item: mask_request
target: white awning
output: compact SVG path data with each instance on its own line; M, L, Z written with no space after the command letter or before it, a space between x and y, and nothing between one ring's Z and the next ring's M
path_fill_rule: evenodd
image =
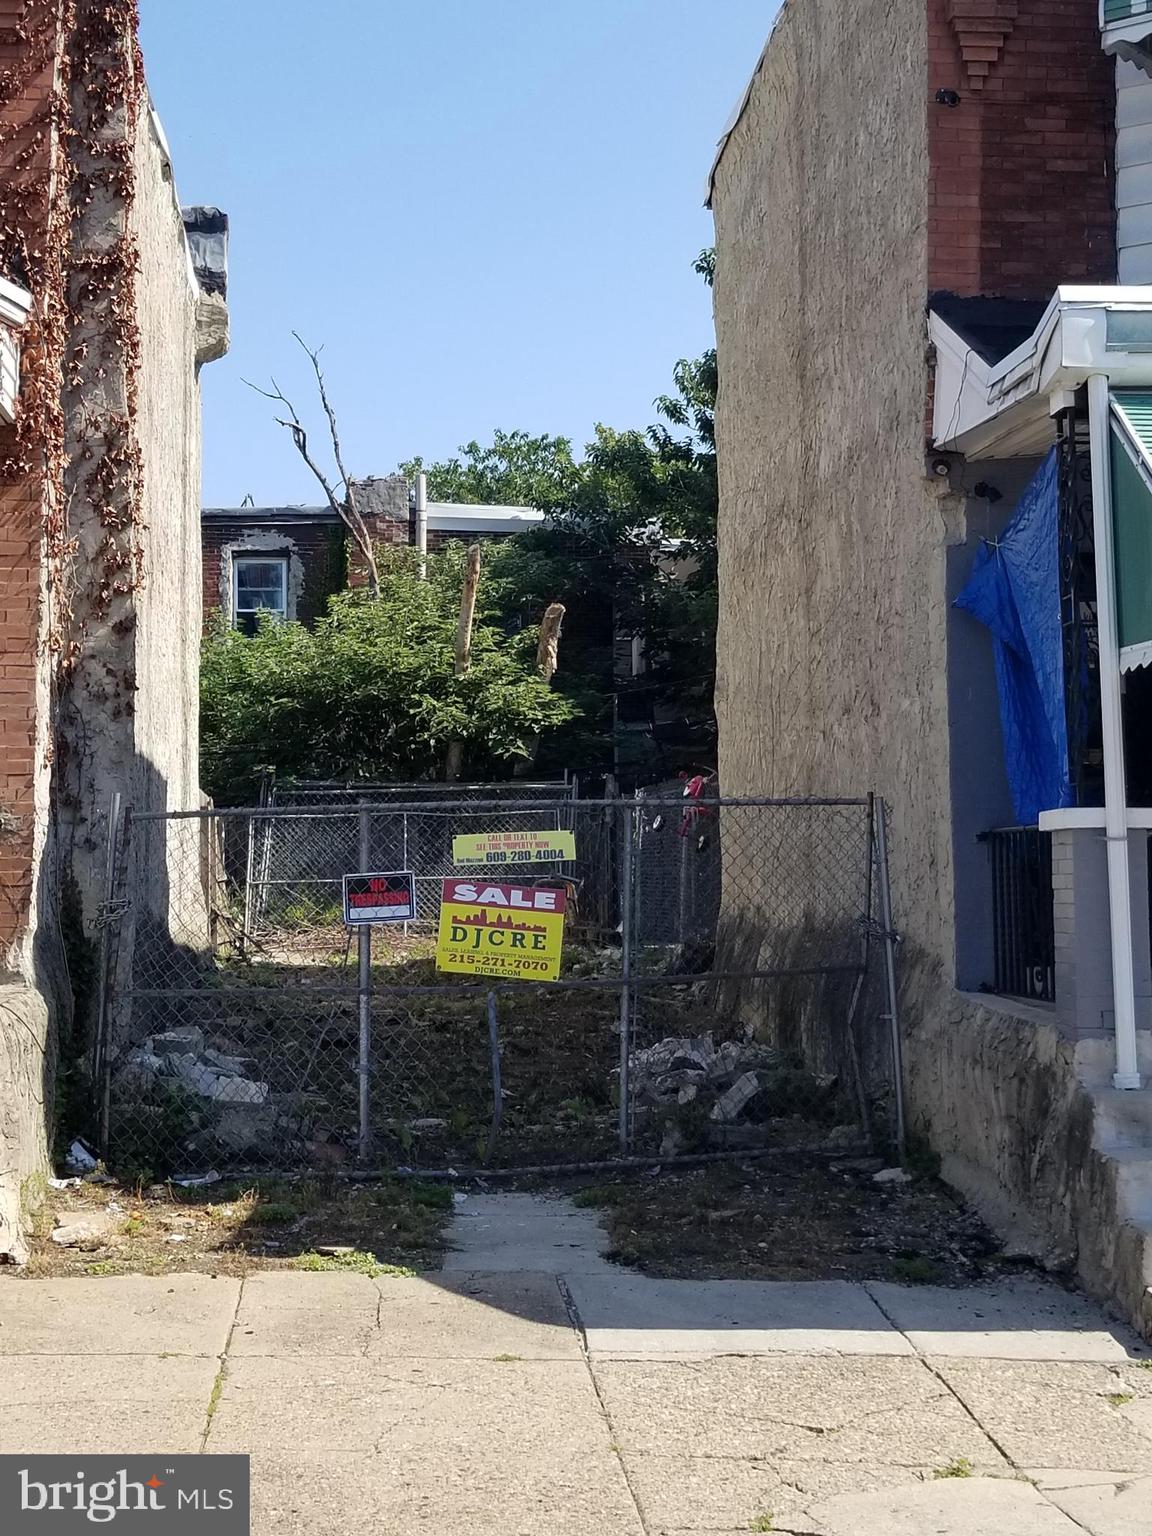
M1053 440L1051 414L1068 400L1059 398L1081 386L1092 374L1105 374L1115 386L1152 387L1152 286L1068 286L1058 289L1031 336L1007 356L991 364L935 311L929 310L929 329L936 357L933 427L934 445L976 459L1027 456L1043 453Z

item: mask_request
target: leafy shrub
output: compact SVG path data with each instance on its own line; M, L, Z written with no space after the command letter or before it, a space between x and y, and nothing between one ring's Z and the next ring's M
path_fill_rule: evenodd
M413 550L381 551L379 598L357 591L337 593L313 628L265 617L251 638L221 623L205 640L202 669L201 730L204 781L219 803L244 803L266 767L285 777L435 779L441 775L449 742L464 743L464 774L482 779L531 753L538 734L571 718L575 708L538 676L535 669L536 631L508 634L481 611L473 633L471 666L463 677L455 678L453 663L464 554L462 547L429 556L427 581L421 579Z

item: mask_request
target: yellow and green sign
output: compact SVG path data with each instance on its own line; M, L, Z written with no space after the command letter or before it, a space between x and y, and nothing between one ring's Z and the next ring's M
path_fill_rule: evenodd
M528 886L485 884L483 880L446 879L443 885L436 955L437 968L442 971L491 978L555 981L559 978L566 898L564 889L541 889Z
M574 860L576 856L574 833L567 831L519 829L515 830L456 836L453 840L453 861L458 864L494 865L525 864Z

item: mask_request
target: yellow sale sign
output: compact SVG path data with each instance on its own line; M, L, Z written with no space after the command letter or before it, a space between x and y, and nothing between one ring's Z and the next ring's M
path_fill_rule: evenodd
M563 889L541 889L528 886L487 884L482 880L446 879L443 884L436 957L438 970L494 978L552 981L559 979L566 896Z
M574 833L570 831L528 830L514 830L453 837L453 861L458 864L495 865L574 860L576 856Z

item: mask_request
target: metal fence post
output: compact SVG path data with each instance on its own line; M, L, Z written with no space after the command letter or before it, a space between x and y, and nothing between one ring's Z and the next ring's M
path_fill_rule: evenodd
M408 811L403 811L402 816L402 855L400 869L406 872L411 867L409 861L409 832ZM413 917L419 917L419 905L416 884L413 880ZM409 922L404 922L402 930L405 939L409 936L410 927Z
M621 867L621 916L622 980L619 1021L620 1032L619 1095L619 1142L621 1153L626 1156L631 1141L630 1108L631 1006L633 874L633 845L636 805L624 803L621 808L625 819Z
M896 935L893 925L891 890L887 838L887 803L881 796L875 803L875 826L881 920L885 950L885 975L887 1014L889 1020L894 1083L897 1146L902 1162L906 1154L906 1132L903 1051L898 1006L895 960Z
M493 1111L488 1144L484 1159L485 1167L492 1163L503 1115L503 1097L500 1042L497 998L494 989L487 992L487 1016L489 1036L492 1089L493 1095Z
M358 1082L359 1117L358 1156L361 1163L369 1161L371 1146L370 1113L371 1023L371 925L363 925L358 928L358 999L359 1021ZM368 872L370 857L370 812L366 802L361 802L359 813L359 874Z
M238 946L242 958L247 955L249 942L254 926L253 884L255 876L255 819L250 817L248 821L244 893L243 924Z

